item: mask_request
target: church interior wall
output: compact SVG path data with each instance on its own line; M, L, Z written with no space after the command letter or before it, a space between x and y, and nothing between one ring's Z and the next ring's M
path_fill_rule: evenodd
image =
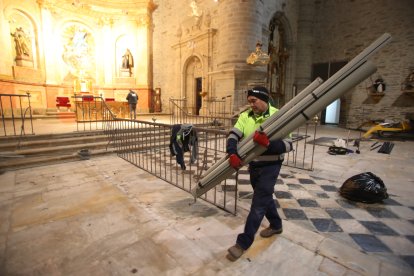
M253 66L246 63L246 58L255 51L256 42L262 42L265 54L269 51L270 22L276 18L279 25L283 23L286 54L286 67L283 96L288 100L311 82L312 64L350 60L382 33L387 32L393 36L393 41L373 58L379 72L342 97L341 116L341 125L354 128L366 120L389 119L399 120L413 111L413 94L401 92L401 84L414 67L413 34L412 28L414 19L412 13L414 2L409 0L382 0L340 1L328 0L318 1L294 0L290 1L276 0L249 1L229 0L222 1L206 0L160 0L148 1L143 7L136 7L137 1L122 1L122 14L107 16L108 7L114 7L114 1L108 1L100 8L87 5L88 0L72 2L80 7L47 5L54 1L35 1L0 0L0 46L4 49L0 54L0 93L32 93L36 112L40 113L55 107L55 98L59 95L71 96L81 86L74 76L80 72L71 72L70 56L65 55L77 28L87 37L86 42L92 45L84 68L87 72L85 81L90 81L93 95L124 100L128 89L135 89L141 95L137 111L146 112L151 111L151 91L155 88L161 88L162 112L169 112L169 98L187 98L193 113L197 96L194 91L196 78L202 78L202 113L207 114L211 100L232 96L234 110L245 103L238 100L244 98L246 90L255 85L264 84L268 81L267 66ZM12 36L20 26L28 30L32 53L28 56L21 55L18 60ZM379 75L386 83L386 92L380 97L373 97L366 90ZM129 69L121 68L127 46L134 60L134 66Z
M394 37L394 41L374 57L374 61L379 71L371 77L383 76L387 84L387 92L379 101L368 94L367 87L371 85L371 80L362 83L343 97L340 123L344 126L355 128L363 121L381 119L394 119L399 120L412 111L412 106L396 107L399 98L404 94L401 90L401 83L410 72L413 62L412 52L408 49L412 43L412 35L410 31L413 21L411 13L413 2L408 0L394 1L383 0L375 3L371 1L345 1L339 2L331 0L314 2L313 1L253 1L245 6L238 1L219 1L216 6L209 6L213 1L196 1L202 12L208 11L210 15L211 28L216 30L210 52L211 68L207 71L209 78L209 93L214 97L224 96L228 93L246 90L250 84L260 83L266 77L263 68L250 68L244 64L243 58L253 51L255 40L262 40L266 51L269 21L276 12L283 12L289 27L289 54L286 85L287 99L293 97L294 85L298 92L311 82L312 64L320 62L332 62L350 60L380 35L388 31ZM154 71L159 76L154 76L159 85L166 86L172 95L183 96L182 78L183 62L176 62L179 58L191 56L191 51L197 52L202 56L207 54L198 45L188 44L184 46L193 47L190 51L183 46L175 55L176 61L167 59L169 49L159 41L168 41L168 29L166 27L159 33L155 32L154 46L163 45L162 55L157 59L157 51L154 51ZM178 28L178 32L169 36L177 41L177 33L181 32L182 18L190 17L189 1L178 1L178 7L159 0L160 6L158 17L165 19L171 19L173 28ZM156 68L172 68L163 73ZM191 32L187 38L191 40ZM170 77L178 73L176 78ZM255 20L250 15L254 14ZM387 114L388 118L383 117Z
M58 6L52 1L41 1L31 0L25 1L5 0L0 2L1 13L0 20L1 31L0 44L5 47L1 54L0 71L0 85L1 93L18 94L29 92L32 97L35 113L44 114L50 110L56 110L55 104L57 96L66 96L71 97L76 93L85 93L100 96L114 98L120 101L124 101L129 89L133 89L140 93L140 100L138 104L138 111L149 112L150 108L150 96L152 89L149 79L149 49L148 45L149 25L147 6L139 7L134 6L123 15L112 14L108 12L113 10L106 7L98 9L84 1L78 1L72 4L60 1ZM26 43L31 42L27 49L31 54L18 53L12 35L17 33L20 28L25 32ZM122 59L127 47L131 48L131 55L135 60L134 65L131 69L122 70ZM87 82L86 91L78 91L79 82Z
M414 65L414 53L413 49L414 41L413 29L414 21L413 13L414 9L414 2L409 0L349 1L340 1L329 0L321 1L316 5L317 13L314 24L315 45L313 49L313 63L322 62L349 61L373 41L384 33L391 33L392 41L371 59L377 67L377 72L343 97L343 104L341 108L341 124L351 128L357 128L363 123L374 120L392 120L401 121L409 114L414 114L414 95L405 93L401 89L401 84L409 74ZM386 84L386 90L382 96L372 95L368 89L377 78L383 78ZM401 102L401 98L406 99Z
M195 57L202 66L203 87L207 86L209 81L207 76L208 68L211 64L213 58L210 53L213 36L213 30L209 29L207 18L207 14L217 12L214 5L203 7L203 11L199 6L192 8L189 1L178 0L174 2L161 0L155 2L158 6L153 15L154 26L153 43L153 47L154 53L153 57L154 87L161 87L162 95L162 101L163 111L168 112L169 105L168 100L171 98L182 98L190 96L190 99L194 98L193 95L186 95L186 89L193 86L186 77L188 70L187 66L192 66L192 61Z
M264 84L266 76L266 66L260 67L246 65L246 59L254 49L257 41L262 41L267 48L269 21L278 9L286 8L282 1L237 1L233 0L221 1L202 0L202 1L189 1L179 0L173 3L161 0L156 2L159 7L154 13L154 87L163 86L163 96L168 96L163 99L163 106L168 106L168 97L185 97L187 93L183 73L186 69L184 65L186 60L193 55L201 56L202 61L203 87L206 91L206 95L203 99L203 106L206 106L211 99L218 99L232 95L234 99L239 98L235 93L241 93L256 84ZM296 7L296 0L292 5L289 12ZM196 10L191 7L192 2L196 3ZM162 22L169 21L168 26Z

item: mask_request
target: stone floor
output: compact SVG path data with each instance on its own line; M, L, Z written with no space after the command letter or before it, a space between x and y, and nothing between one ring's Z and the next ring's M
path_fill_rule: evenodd
M258 237L251 248L236 262L232 263L225 258L227 248L234 244L237 234L242 230L249 203L249 181L241 181L240 188L245 193L235 217L201 200L194 203L191 195L164 182L114 155L73 162L7 172L0 175L0 275L218 275L297 275L412 275L414 270L414 220L413 159L414 141L393 141L394 147L390 154L384 154L370 148L377 140L361 141L361 154L328 155L326 146L315 146L314 170L306 171L283 166L275 193L284 225L284 234L267 239ZM339 196L337 191L345 180L354 175L368 171L372 172L382 179L388 189L389 198L380 204L365 204L348 201ZM318 137L358 137L359 133L332 127L320 127ZM54 122L48 121L46 125L49 129ZM248 179L248 174L243 174L242 179Z

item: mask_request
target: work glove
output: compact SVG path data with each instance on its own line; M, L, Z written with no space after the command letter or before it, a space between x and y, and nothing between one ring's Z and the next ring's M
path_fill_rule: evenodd
M266 148L269 146L270 142L268 137L265 132L259 131L255 131L254 135L253 136L253 141L262 146Z
M238 170L243 166L243 162L239 156L237 155L239 154L230 154L229 158L229 162L230 166L236 170Z

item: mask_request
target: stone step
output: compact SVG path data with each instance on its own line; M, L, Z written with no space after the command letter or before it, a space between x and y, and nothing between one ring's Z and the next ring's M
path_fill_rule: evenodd
M33 150L36 152L39 147L42 152L42 148L57 147L55 148L64 149L68 146L74 146L80 144L88 144L92 147L96 147L98 145L116 141L125 139L125 134L130 139L142 137L142 135L155 136L150 140L154 141L168 137L169 140L170 131L164 132L158 132L155 134L150 130L141 129L138 134L136 130L126 130L121 133L118 132L117 135L107 135L102 131L80 132L57 134L38 135L19 137L0 137L0 152L14 152L18 154L27 154L27 150Z
M40 148L61 146L79 144L92 143L97 142L108 141L108 138L104 135L96 135L92 136L69 137L65 138L54 138L41 140L15 141L11 141L0 143L0 152L5 151L17 151L27 149Z
M62 153L78 151L78 150L86 148L87 149L96 149L105 148L109 145L109 141L102 141L100 142L96 142L80 143L63 145L57 146L52 144L49 146L38 147L32 148L18 149L13 151L16 155L20 155L25 156L27 155L46 154L54 152L60 152Z
M20 137L21 136L4 136L0 137L0 144L11 142L21 141L31 141L42 140L59 139L68 138L79 137L83 137L99 135L104 135L104 131L103 130L99 130L89 131L87 130L85 131L68 132L62 133L48 134L44 134L28 135Z
M50 134L36 135L20 137L0 137L0 169L3 170L45 165L60 162L65 162L69 160L79 160L81 151L87 151L92 155L110 153L115 152L114 146L118 139L122 142L125 138L125 134L130 139L135 136L138 138L144 135L154 135L151 129L141 128L138 134L136 129L130 130L120 130L116 133L120 134L115 136L107 135L102 130L96 131L72 132L68 133ZM165 136L169 137L170 133L167 131L165 133L159 132L150 141L155 142L159 139L165 139ZM127 144L124 148L130 148ZM144 145L144 148L152 145Z
M107 142L102 142L98 143L89 143L66 146L39 148L7 152L6 151L0 152L0 171L38 166L47 165L62 162L73 161L81 159L87 159L97 155L108 154L118 152L122 154L122 152L129 152L132 150L128 146L118 151ZM143 145L140 150L144 150L151 147L151 145Z
M79 152L82 150L88 150L92 155L99 154L109 153L114 151L109 142L109 137L105 135L103 131L86 131L84 132L76 132L53 134L36 135L20 137L1 137L0 142L0 169L4 170L44 165L69 160L80 160Z
M63 154L58 154L38 156L20 156L18 157L14 156L0 158L0 166L0 173L7 170L11 170L49 165L59 163L66 162L83 160L106 154L111 154L115 152L115 149L111 148L106 149L99 149L89 150L87 155L82 155L78 152L67 153Z
M54 112L46 112L46 114L48 117L59 118L74 118L76 117L76 113L75 112L65 111L58 111Z

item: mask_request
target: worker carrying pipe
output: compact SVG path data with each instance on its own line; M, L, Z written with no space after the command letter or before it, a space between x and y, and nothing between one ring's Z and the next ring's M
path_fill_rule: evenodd
M269 115L269 117L256 129L266 135L270 141L283 139L308 120L312 118L318 113L335 100L367 78L375 72L376 68L368 59L391 40L391 36L387 32L376 40L325 82L321 84L319 79L312 83L278 111ZM230 154L221 159L208 169L197 185L192 191L195 198L199 197L217 185L222 181L230 177L237 170L231 166ZM263 154L267 149L253 140L254 132L249 135L246 134L237 146L237 154L243 164L247 164L253 161L257 157Z
M242 139L253 134L253 142L264 149L264 153L258 156L249 163L250 182L254 191L250 210L243 233L239 234L235 245L229 248L229 253L228 258L232 261L236 260L252 245L256 233L264 216L269 220L270 226L259 233L263 237L268 237L282 232L282 221L277 211L273 197L274 187L283 161L284 153L288 152L292 150L292 142L288 139L280 139L270 140L266 133L262 131L261 124L279 110L269 104L269 93L267 89L259 86L247 91L247 100L251 109L241 113L233 129L231 130L227 140L227 152L229 156L229 163L232 168L236 170L240 169L244 164L238 153L238 143Z
M303 91L293 99L293 103L287 105L279 111L269 104L269 93L265 87L256 87L248 91L247 98L251 108L240 115L234 127L230 132L227 141L227 150L228 155L220 160L209 169L193 191L195 198L201 195L230 176L245 164L249 164L250 181L253 189L253 196L249 213L246 220L244 231L237 236L236 243L228 249L227 258L235 262L252 244L256 234L264 217L268 220L269 226L259 233L264 239L283 232L282 221L277 211L273 198L274 188L283 160L283 154L292 150L292 143L285 138L288 134L314 116L335 100L375 72L377 68L370 62L366 60L392 38L389 34L384 34L323 84L316 83L317 88L312 87Z

